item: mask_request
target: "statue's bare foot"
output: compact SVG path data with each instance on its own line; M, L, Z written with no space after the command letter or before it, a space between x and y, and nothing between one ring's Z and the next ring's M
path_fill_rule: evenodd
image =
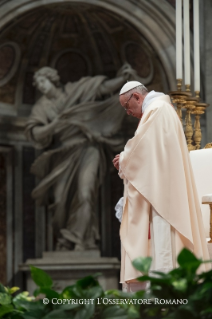
M56 251L66 251L73 250L73 246L72 243L71 243L67 240L63 238L59 238L56 245Z
M63 250L64 244L65 244L65 240L63 238L59 238L57 241L56 247L56 251L60 251Z
M68 230L66 229L61 229L60 232L62 234L63 238L64 238L69 241L73 243L77 243L80 244L80 242L79 238L78 238Z
M93 243L88 245L85 247L89 250L98 250L99 248L97 244Z
M85 249L84 245L80 244L76 244L75 247L75 249L73 250L78 251L84 251Z

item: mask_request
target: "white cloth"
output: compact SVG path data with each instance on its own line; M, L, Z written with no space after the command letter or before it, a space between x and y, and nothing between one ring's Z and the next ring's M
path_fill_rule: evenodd
M151 276L158 276L154 274L153 275L152 271L160 271L166 273L170 271L174 268L175 263L174 259L175 253L175 247L174 232L170 224L159 215L153 207L152 208L150 219L151 239L151 252L152 262L150 270ZM149 288L149 282L129 282L122 284L122 290L126 292L135 292L139 290L144 290ZM123 199L121 198L116 206Z
M190 151L189 156L190 154L191 163L193 170L195 180L198 194L198 199L201 207L202 215L205 231L205 235L208 239L210 236L210 209L209 205L202 204L202 196L209 194L212 192L212 148L207 148L209 149L205 149Z
M116 212L115 215L116 217L119 221L120 223L122 219L123 210L124 198L125 197L121 197L117 203L115 207Z
M155 209L152 206L152 214L150 226L151 228L150 233L151 231L151 253L152 259L151 270L166 272L168 272L174 268L173 265L173 255L174 255L172 251L173 247L172 242L171 225L157 213Z
M150 103L152 103L154 99L155 99L164 95L165 94L160 92L156 92L153 90L149 92L146 96L143 102L142 107L142 112L143 114Z

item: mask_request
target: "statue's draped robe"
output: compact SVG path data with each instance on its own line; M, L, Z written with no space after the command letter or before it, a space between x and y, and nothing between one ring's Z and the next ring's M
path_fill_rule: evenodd
M202 217L188 151L182 126L177 114L172 106L168 96L163 96L155 99L147 108L140 122L134 137L129 140L120 156L120 174L125 183L124 206L120 234L122 246L121 275L121 282L123 283L129 280L133 280L141 274L130 264L134 259L141 256L145 257L149 255L148 238L149 220L150 222L152 208L171 226L174 240L172 253L175 261L178 254L184 246L191 250L199 257L205 260L209 259ZM201 270L210 268L209 264L203 264ZM162 237L164 234L156 234Z
M95 212L95 201L98 185L101 181L106 169L106 153L113 151L119 151L122 141L120 138L110 138L119 130L124 114L123 110L119 105L117 96L110 97L103 101L102 98L100 88L106 77L102 76L86 77L76 82L68 83L65 87L65 91L57 101L50 101L47 97L43 96L35 105L32 110L31 115L27 123L26 134L29 140L33 143L36 148L45 150L36 160L33 164L31 170L41 181L38 186L34 189L32 195L39 205L47 205L54 215L53 222L54 228L57 233L62 229L68 229L74 242L80 244L85 243L90 240L92 242L98 238L98 224ZM43 140L38 140L32 129L36 126L44 126L53 121L58 115L60 119L54 133L47 136ZM51 205L49 205L49 198L51 197Z

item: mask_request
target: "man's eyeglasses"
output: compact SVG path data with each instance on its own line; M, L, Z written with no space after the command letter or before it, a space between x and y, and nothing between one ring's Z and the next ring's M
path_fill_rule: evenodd
M125 110L126 111L127 111L129 107L128 104L133 95L132 93L130 97L127 101L126 103L125 101L125 106L123 106Z

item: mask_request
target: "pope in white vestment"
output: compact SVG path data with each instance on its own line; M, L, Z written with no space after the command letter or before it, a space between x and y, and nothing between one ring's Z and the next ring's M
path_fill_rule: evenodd
M123 211L120 232L122 250L121 255L121 283L136 283L136 278L142 274L131 265L134 258L152 256L151 270L168 272L177 266L177 256L183 247L187 247L198 257L208 261L209 256L198 198L186 142L182 126L177 114L172 105L169 96L155 91L148 92L140 82L132 81L125 84L120 93L120 102L129 115L141 118L137 129L133 138L128 141L123 152L114 159L114 165L119 171L119 175L124 181L125 189L123 203ZM200 270L210 269L210 264L202 264ZM149 237L149 223L150 227L151 241Z

